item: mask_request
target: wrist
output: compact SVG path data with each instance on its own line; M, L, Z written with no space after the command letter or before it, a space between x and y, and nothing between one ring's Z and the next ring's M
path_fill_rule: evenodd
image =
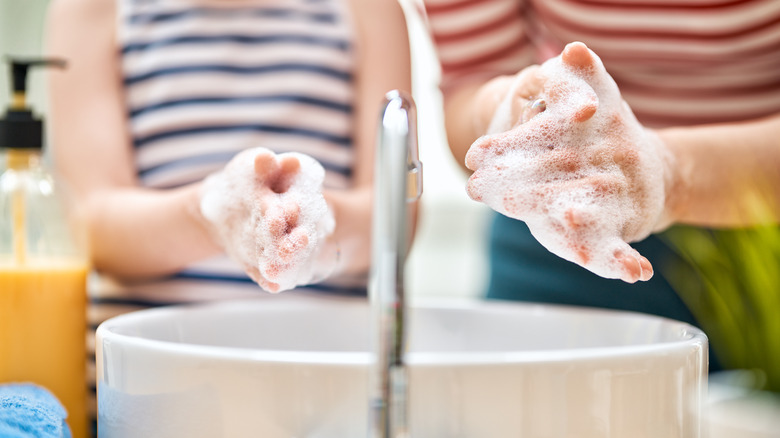
M654 231L660 231L679 221L683 214L682 210L687 204L688 192L684 184L687 179L684 175L685 169L680 163L684 162L680 156L674 134L671 129L653 130L647 129L657 139L659 154L663 170L664 198L663 213Z
M333 233L328 236L323 246L323 257L329 256L335 261L331 275L341 276L346 275L361 274L368 271L370 266L371 250L371 236L373 196L373 190L371 186L362 186L358 188L347 190L324 190L323 194L330 209L333 214L335 225Z
M204 241L209 245L212 251L216 253L225 251L214 224L205 216L204 209L204 188L202 182L198 182L186 188L187 192L186 199L186 212L188 216L192 221L200 230L204 237Z

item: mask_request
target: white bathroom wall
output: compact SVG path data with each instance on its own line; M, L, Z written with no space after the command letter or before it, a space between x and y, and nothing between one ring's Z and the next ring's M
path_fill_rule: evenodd
M50 0L0 0L0 113L4 112L9 100L10 88L8 64L5 60L6 56L31 57L41 57L44 25L46 8ZM38 113L45 112L45 100L46 91L42 71L34 69L28 78L28 98Z
M41 55L44 19L45 13L49 0L0 0L0 62L0 103L1 107L0 112L5 112L11 87L9 80L9 68L5 56L36 57ZM44 112L46 103L43 75L42 71L34 70L28 78L28 98L38 112Z
M468 199L464 189L466 174L453 159L447 147L441 112L441 95L438 90L439 70L432 47L419 16L414 11L415 0L399 0L408 13L414 72L414 86L413 95L417 104L420 158L424 167L424 190L415 243L408 259L407 272L407 291L414 297L471 297L480 295L484 287L486 263L484 235L488 208ZM46 8L50 0L0 0L0 55L10 55L32 57L41 55ZM34 70L29 78L30 100L38 113L46 113L45 85L42 71ZM9 96L8 68L4 65L0 70L0 111L5 111Z

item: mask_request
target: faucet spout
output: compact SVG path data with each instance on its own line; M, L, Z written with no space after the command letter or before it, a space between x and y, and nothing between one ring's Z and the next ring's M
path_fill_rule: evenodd
M416 201L422 193L422 165L418 159L415 105L411 97L402 92L395 90L387 93L380 117L375 161L372 236L372 265L369 286L369 296L372 312L373 349L375 360L370 383L370 406L369 437L374 438L408 438L407 415L407 374L404 358L406 346L406 299L404 291L404 266L408 248L409 222L407 203Z

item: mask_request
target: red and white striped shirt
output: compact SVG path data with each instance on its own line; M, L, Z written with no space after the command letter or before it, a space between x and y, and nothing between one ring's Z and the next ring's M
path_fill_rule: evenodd
M539 63L559 53L568 41L583 41L599 55L639 119L648 126L682 125L750 119L780 112L780 0L424 0L429 24L442 66L444 88L460 80L514 73L530 64Z

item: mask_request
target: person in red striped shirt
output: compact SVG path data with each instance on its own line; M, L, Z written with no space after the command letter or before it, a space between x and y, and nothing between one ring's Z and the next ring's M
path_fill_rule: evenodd
M425 0L427 19L441 65L447 134L454 157L475 171L468 184L469 194L500 212L491 225L489 298L569 304L639 311L699 324L662 275L653 275L653 268L678 261L658 234L674 223L710 227L740 227L757 221L749 212L755 199L762 199L772 221L780 219L776 188L780 186L780 24L780 2L769 0L696 0L685 2L656 0ZM552 251L576 263L570 263L547 250L534 236Z

